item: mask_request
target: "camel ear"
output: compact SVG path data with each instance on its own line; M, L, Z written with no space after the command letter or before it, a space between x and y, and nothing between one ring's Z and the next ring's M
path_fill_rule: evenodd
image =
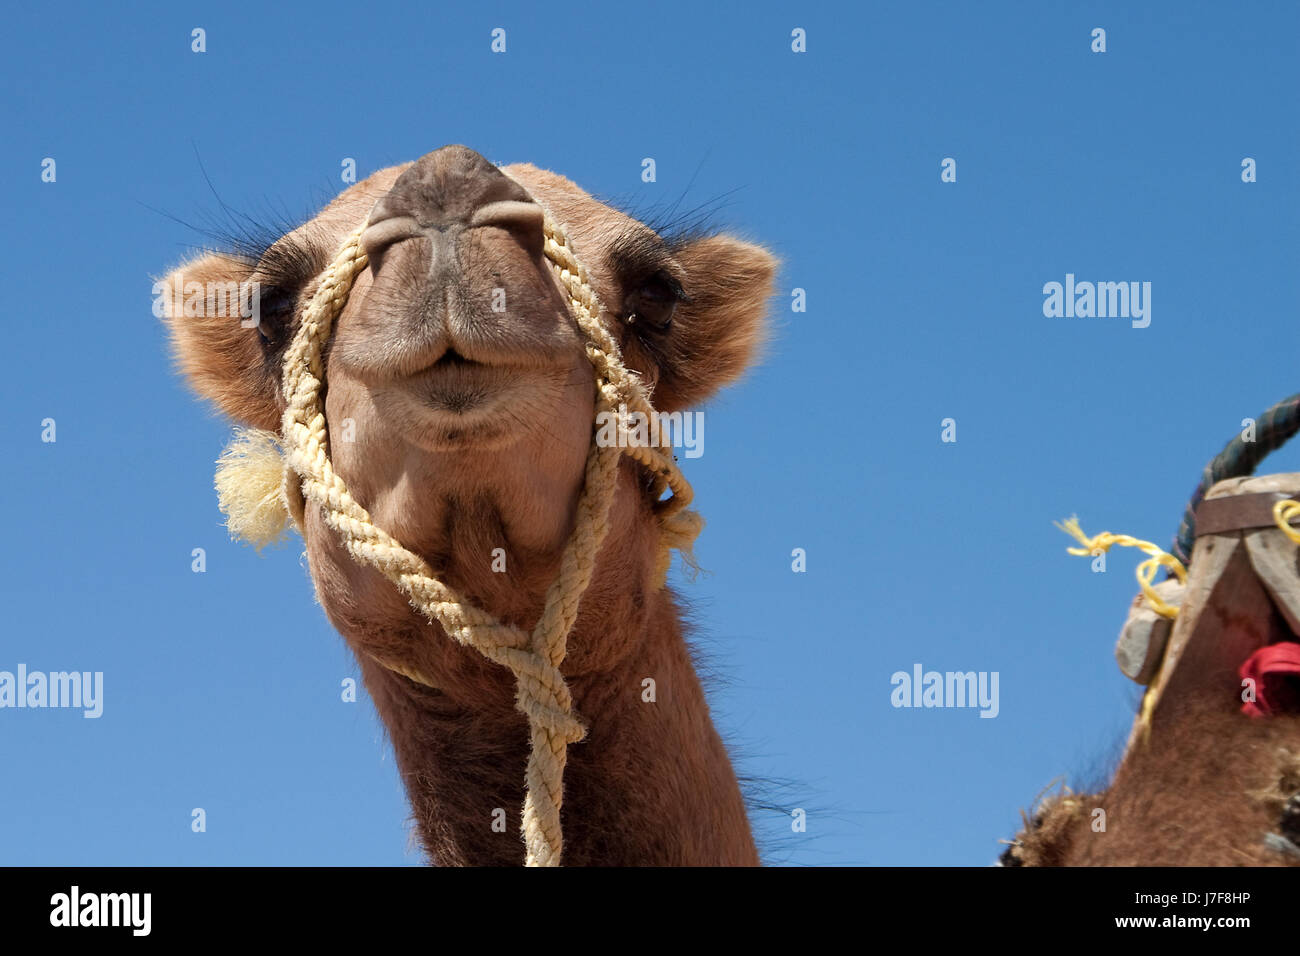
M209 253L184 264L154 285L155 314L164 319L169 329L173 354L190 387L239 423L272 430L278 429L281 415L278 372L257 328L258 311L248 279L252 269L240 260Z
M700 404L737 379L756 360L767 335L765 317L778 263L775 257L762 247L720 234L694 240L673 253L686 272L685 289L690 301L678 304L669 333L655 350L660 375L654 390L654 405L667 412Z

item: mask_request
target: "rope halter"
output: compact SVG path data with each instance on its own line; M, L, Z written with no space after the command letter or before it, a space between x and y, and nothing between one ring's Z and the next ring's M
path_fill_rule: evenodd
M279 499L275 514L283 531L286 508L305 534L305 502L312 502L355 560L380 572L407 597L413 607L450 637L511 670L516 679L516 706L528 719L530 742L522 820L527 865L558 866L562 852L561 810L567 745L582 739L586 729L573 713L571 695L560 669L583 594L591 580L615 491L620 457L626 453L649 472L652 506L660 531L656 576L662 587L674 547L687 552L703 525L700 516L688 509L693 493L669 451L638 441L627 430L628 417L617 413L621 407L650 416L655 414L638 376L624 366L618 345L601 322L602 307L560 224L545 210L543 253L566 295L572 316L585 339L584 351L594 370L596 422L605 414L617 422L619 440L605 447L596 442L595 421L574 528L562 552L559 572L546 593L542 612L531 634L501 622L436 578L429 564L376 525L331 466L322 393L324 374L322 352L357 276L369 263L360 239L365 224L349 235L319 283L284 359L282 388L285 401L280 440L283 448L282 487L263 494L250 492L247 446L229 449L219 464L217 484L232 531L242 535L240 508L247 502L266 511L268 501ZM375 658L384 667L430 687L429 677L404 664ZM265 542L271 535L262 527L250 529Z

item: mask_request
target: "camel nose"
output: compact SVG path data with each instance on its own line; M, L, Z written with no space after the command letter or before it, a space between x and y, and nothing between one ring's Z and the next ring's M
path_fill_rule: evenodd
M529 253L540 254L543 245L542 210L520 185L475 151L460 145L449 145L422 156L397 178L389 192L376 202L361 240L370 258L371 271L378 272L384 249L404 239L426 235L439 240L461 230L482 226L494 226L511 230Z

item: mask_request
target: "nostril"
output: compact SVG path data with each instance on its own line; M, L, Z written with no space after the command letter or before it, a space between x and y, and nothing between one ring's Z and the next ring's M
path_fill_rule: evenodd
M503 200L485 204L476 210L471 219L471 226L490 225L499 225L505 227L516 225L530 226L535 224L540 229L543 219L542 208L532 201Z
M397 216L371 222L362 233L361 242L367 253L372 255L380 252L386 247L404 239L416 237L423 234L423 230L414 218L407 216Z
M408 216L395 216L374 221L372 211L372 220L363 231L361 237L361 244L369 259L369 267L372 275L377 275L381 267L383 256L386 250L397 242L422 235L423 231L415 219Z
M530 201L503 200L488 203L475 210L470 221L471 226L493 226L514 231L530 246L540 250L543 240L543 211L540 205Z

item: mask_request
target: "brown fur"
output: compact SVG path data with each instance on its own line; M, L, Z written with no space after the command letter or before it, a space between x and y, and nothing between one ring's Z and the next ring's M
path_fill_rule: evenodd
M433 231L375 249L338 322L327 358L326 408L333 465L377 524L428 561L446 582L500 619L528 629L536 620L572 522L593 423L592 372L555 282L528 227L488 225ZM590 736L570 749L563 814L567 864L754 864L757 858L739 788L693 669L673 594L653 581L657 537L644 475L625 459L605 541L562 667ZM513 677L419 617L389 583L349 558L315 509L307 510L305 538L317 595L328 616L357 653L365 681L392 740L423 844L433 861L449 864L519 864L524 856L518 833L527 743L526 722L513 707ZM744 372L760 341L776 262L763 249L722 235L671 245L650 266L625 262L619 249L657 245L647 227L596 201L563 177L523 164L505 171L554 212L587 268L629 367L643 374L661 411L695 406ZM350 188L305 226L283 238L310 264L331 253L382 196L418 207L416 218L462 216L474 189L496 198L510 192L479 157L461 147L447 147L415 163L382 171ZM271 330L267 344L235 320L168 319L179 364L195 389L237 420L273 429L279 422L278 362L288 330ZM663 332L621 322L623 300L649 266L670 274L688 296ZM262 267L211 254L183 267L187 280L257 278ZM374 664L371 655L408 662L434 678L435 691ZM293 322L315 287L307 277L296 289ZM431 365L450 350L470 361L469 367ZM506 314L489 309L493 288L506 289ZM494 548L506 549L507 573L491 571ZM657 703L642 701L642 679L656 681ZM490 828L496 807L508 814L508 833ZM355 424L356 441L341 440L346 420Z
M1242 687L1238 672L1244 658L1262 646L1295 637L1257 577L1243 547L1222 571L1197 615L1195 627L1167 679L1151 717L1148 732L1133 739L1108 788L1100 794L1059 793L1042 802L1002 862L1013 865L1296 865L1300 860L1265 844L1265 834L1282 833L1292 839L1286 805L1300 790L1300 714L1286 713L1264 720L1241 714ZM1104 811L1105 831L1093 827L1101 821L1096 811Z
M1242 715L1235 661L1213 645L1201 644L1189 650L1182 663L1193 665L1164 701L1146 742L1133 742L1108 789L1099 794L1058 793L1044 800L1030 813L1031 820L1003 859L1012 865L1051 866L1295 865L1299 861L1265 845L1263 835L1281 830L1284 806L1300 791L1300 715L1286 714L1263 720ZM1105 810L1105 832L1093 830L1097 809Z
M1195 719L1132 750L1111 786L1101 794L1068 794L1045 801L1011 850L1015 862L1027 865L1108 866L1181 866L1287 865L1297 862L1264 845L1264 833L1277 832L1285 803L1300 790L1300 717L1288 716L1256 721L1241 715L1207 708L1193 715ZM1106 811L1106 832L1093 831L1094 809Z

